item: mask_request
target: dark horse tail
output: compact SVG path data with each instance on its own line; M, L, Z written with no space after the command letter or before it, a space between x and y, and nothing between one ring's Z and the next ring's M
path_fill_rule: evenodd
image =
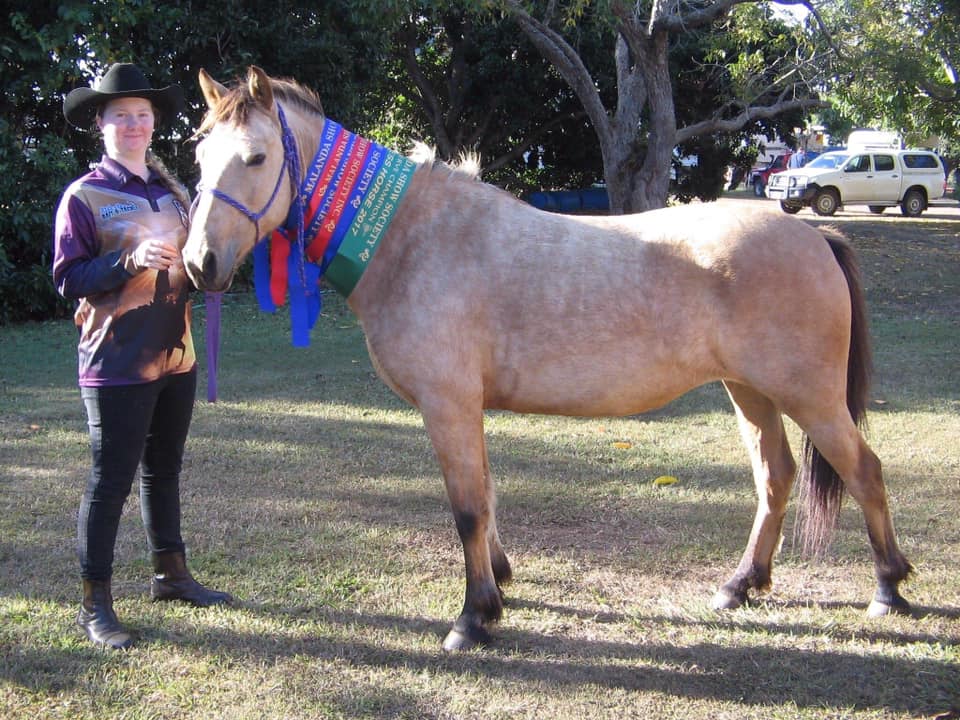
M799 500L797 532L803 551L808 554L817 554L824 550L834 531L842 503L844 486L841 478L805 434L802 449L802 463L798 474ZM847 383L847 406L855 425L865 427L872 363L872 358L866 306L855 252L840 233L832 229L822 229L823 233L847 281L851 304L851 336L848 354Z

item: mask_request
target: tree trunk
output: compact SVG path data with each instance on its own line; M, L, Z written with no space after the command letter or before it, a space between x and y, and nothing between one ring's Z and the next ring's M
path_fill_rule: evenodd
M639 59L646 83L650 126L647 134L646 153L643 165L638 171L634 186L631 206L627 211L636 212L665 207L669 192L670 174L677 133L676 119L672 85L669 71L668 52L668 34L660 30L650 39L647 52Z
M611 214L627 214L665 207L669 192L670 172L677 133L672 85L670 80L667 52L668 33L659 32L642 44L640 51L634 53L631 74L637 76L635 82L642 85L644 105L648 111L647 117L641 119L641 108L619 107L615 121L611 122L607 142L601 144Z

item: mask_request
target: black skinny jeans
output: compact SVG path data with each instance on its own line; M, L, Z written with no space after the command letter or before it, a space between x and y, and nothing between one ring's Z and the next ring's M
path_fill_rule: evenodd
M123 507L130 492L139 464L141 509L149 548L154 553L184 551L180 528L179 478L184 447L192 416L197 381L195 369L188 373L172 375L144 384L80 389L87 412L92 456L92 469L78 513L78 553L82 579L104 581L111 579L115 543Z

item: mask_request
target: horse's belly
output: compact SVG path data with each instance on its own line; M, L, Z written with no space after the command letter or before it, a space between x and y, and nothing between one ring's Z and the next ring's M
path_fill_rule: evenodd
M621 416L639 413L658 408L694 388L718 378L720 374L708 363L690 363L689 358L684 361L650 361L646 358L588 354L564 362L531 364L524 367L503 369L484 383L485 407L519 412L584 416Z
M686 387L681 390L670 393L627 393L598 394L591 397L586 397L556 393L545 394L541 393L518 394L508 397L491 398L485 405L485 409L509 410L513 412L584 417L617 417L638 414L659 408L693 388Z

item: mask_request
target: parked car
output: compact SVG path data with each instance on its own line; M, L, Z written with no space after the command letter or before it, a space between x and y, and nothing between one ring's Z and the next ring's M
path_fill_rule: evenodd
M773 158L768 164L758 169L754 169L751 173L748 183L753 189L755 197L764 197L765 189L769 182L770 177L787 169L789 160L793 153L787 152Z
M751 173L748 183L753 188L755 196L760 197L764 197L766 188L769 183L772 176L789 169L789 164L791 159L795 153L791 151L787 152L774 158L765 166L759 169L754 169ZM804 166L817 157L819 153L809 150L804 152L802 161Z
M818 215L830 216L845 204L867 204L871 212L882 213L887 207L900 206L902 214L913 217L919 216L927 208L930 201L938 199L943 195L945 182L943 168L938 155L930 151L910 150L853 148L845 151L825 153L804 167L779 173L772 177L766 192L767 197L779 200L782 209L790 215L809 205Z

